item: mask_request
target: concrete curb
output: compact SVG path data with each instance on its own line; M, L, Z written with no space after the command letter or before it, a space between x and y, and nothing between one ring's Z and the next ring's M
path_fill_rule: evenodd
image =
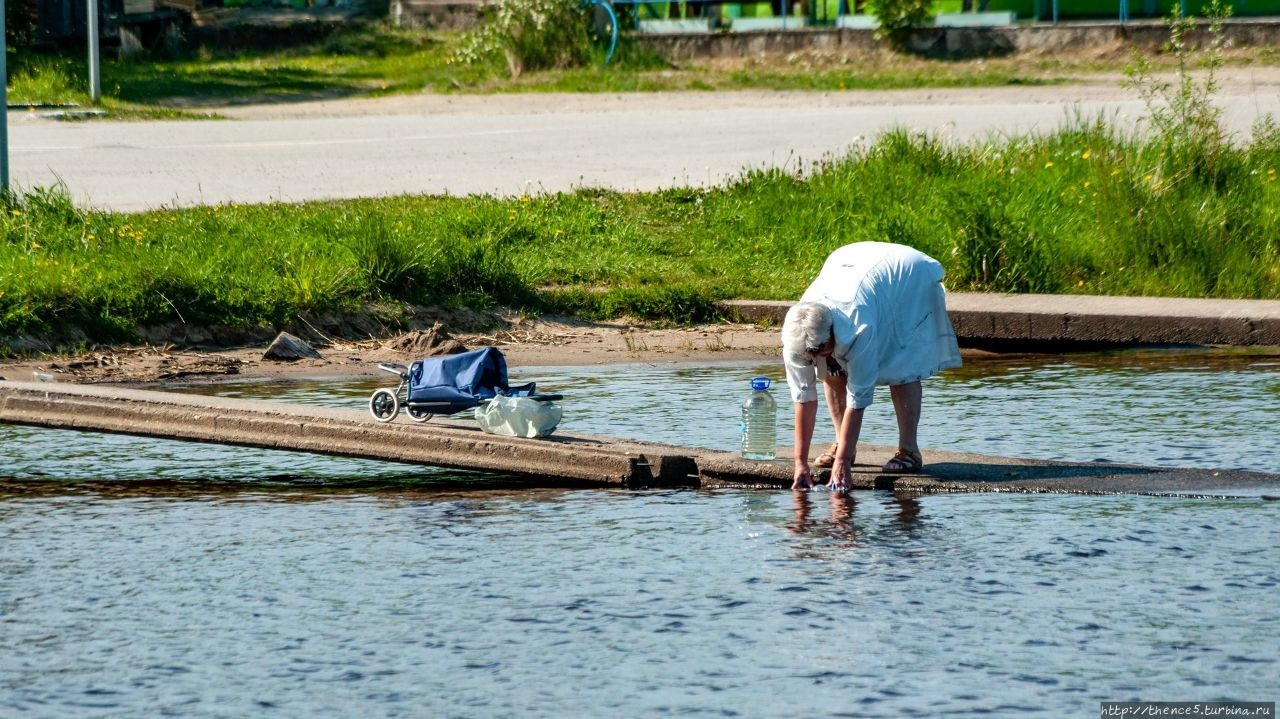
M1002 351L1044 351L1152 345L1280 346L1280 300L1236 300L1066 295L1016 295L956 292L947 295L948 310L961 347ZM721 304L733 321L781 325L791 301L730 300Z

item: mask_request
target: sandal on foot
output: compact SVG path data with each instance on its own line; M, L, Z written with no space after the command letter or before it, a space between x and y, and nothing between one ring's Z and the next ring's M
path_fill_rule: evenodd
M914 453L904 449L899 448L895 454L883 467L883 471L887 473L900 474L912 474L920 472L922 465L922 456L917 452Z
M834 466L835 458L838 448L838 443L832 443L830 447L813 462L813 466L820 468L829 468Z

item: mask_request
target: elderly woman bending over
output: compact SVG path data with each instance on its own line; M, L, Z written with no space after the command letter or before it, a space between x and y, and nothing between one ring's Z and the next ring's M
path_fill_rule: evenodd
M813 464L833 467L829 486L837 491L851 489L851 472L865 408L871 404L875 385L889 385L898 427L898 452L882 469L891 473L917 473L923 464L917 437L922 397L921 380L961 363L957 344L945 306L942 265L927 255L906 246L872 241L843 246L830 254L818 276L787 314L782 331L784 360L795 412L795 466L793 490L812 487L813 473L808 459L817 415L817 380L822 379L825 397L836 432L837 442Z

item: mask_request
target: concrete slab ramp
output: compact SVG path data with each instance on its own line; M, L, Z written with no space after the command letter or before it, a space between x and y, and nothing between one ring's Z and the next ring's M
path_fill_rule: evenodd
M104 432L345 456L490 472L527 479L530 484L628 487L696 487L739 486L787 488L792 478L789 448L779 447L779 460L763 462L745 461L733 453L572 433L558 433L541 440L486 435L474 422L439 420L417 423L404 416L390 423L377 422L363 409L342 409L103 386L0 381L0 422L86 431ZM993 492L1149 493L1199 495L1244 494L1269 497L1280 494L1280 474L1196 469L1167 469L1104 463L1051 462L926 450L925 472L914 476L887 475L878 469L894 451L888 446L860 445L855 474L855 488L919 492Z
M697 484L696 468L686 449L570 433L558 434L549 439L512 438L486 434L474 423L434 419L420 425L403 416L392 423L380 423L364 411L112 387L49 383L0 382L0 421L17 424L287 450L493 472L569 484L629 486L688 486Z

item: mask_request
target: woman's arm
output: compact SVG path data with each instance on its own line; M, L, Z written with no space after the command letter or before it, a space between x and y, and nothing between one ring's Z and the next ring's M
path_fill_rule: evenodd
M793 403L794 411L794 454L795 468L792 489L807 489L812 486L812 471L809 464L808 458L817 415L817 400Z
M856 457L856 450L865 409L849 407L845 411L838 435L838 446L829 484L829 488L836 491L847 491L852 489L851 478L851 467Z

